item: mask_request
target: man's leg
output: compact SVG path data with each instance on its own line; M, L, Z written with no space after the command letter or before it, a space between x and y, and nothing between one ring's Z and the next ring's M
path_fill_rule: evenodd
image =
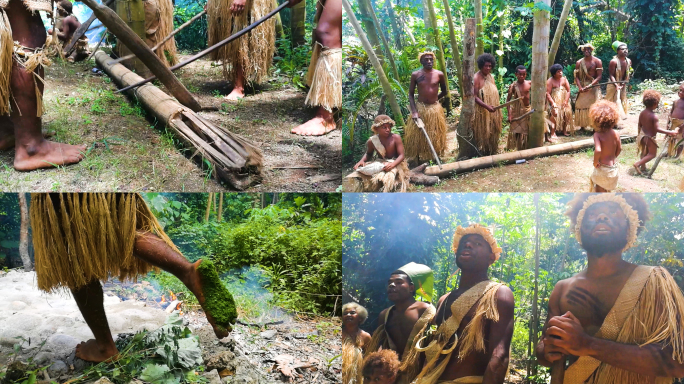
M342 0L327 0L315 32L316 40L325 47L331 49L342 48L341 34L342 28ZM333 113L328 111L320 105L315 118L291 130L291 133L302 135L323 135L337 128L333 117Z
M229 100L236 101L240 99L244 98L245 94L244 91L245 81L245 77L244 72L242 66L238 63L236 63L236 79L233 85L233 89L230 94L224 97L225 100Z
M116 355L118 351L113 340L111 332L109 328L103 304L103 292L101 284L98 280L93 280L87 285L75 290L72 288L72 294L85 321L93 333L95 338L82 343L78 344L76 348L76 357L87 361L98 362L104 361Z
M82 160L86 146L78 146L56 143L45 140L42 133L42 119L37 116L38 101L35 89L35 81L38 81L39 91L43 93L43 85L41 81L35 80L33 74L28 73L14 61L12 69L11 90L13 97L11 101L13 110L10 117L14 128L15 146L15 153L14 168L19 171L26 171L76 163ZM20 0L11 0L6 9L13 33L13 39L26 47L35 48L43 46L46 37L41 18L38 14L32 15ZM37 70L40 77L44 79L44 71L41 66Z

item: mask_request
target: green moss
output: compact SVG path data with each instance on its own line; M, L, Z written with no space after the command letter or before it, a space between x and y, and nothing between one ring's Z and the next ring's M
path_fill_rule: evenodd
M237 311L233 297L221 281L211 260L203 259L197 269L200 275L205 302L204 307L209 314L214 318L217 327L225 328L227 330L232 329L232 324L237 320Z

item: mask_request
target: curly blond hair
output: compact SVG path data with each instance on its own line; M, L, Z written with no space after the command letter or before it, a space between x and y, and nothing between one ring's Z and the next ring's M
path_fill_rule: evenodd
M642 103L647 107L653 107L658 105L660 101L661 97L661 95L658 91L652 90L645 90L642 96Z
M594 131L601 132L615 127L619 120L619 112L616 104L610 101L604 99L598 101L592 105L589 111L589 115L593 123Z
M365 358L363 364L363 377L369 377L374 374L380 374L389 377L395 376L399 373L400 362L397 353L390 349L385 349L372 353Z
M357 314L360 319L360 324L364 323L368 317L368 313L366 309L362 306L360 304L353 302L349 302L351 303L347 303L342 306L342 312L344 315L344 311L349 308L350 309L354 309L357 313Z
M418 60L421 61L423 57L427 55L431 55L433 58L433 60L436 60L436 56L434 52L430 51L426 51L421 53L418 55Z

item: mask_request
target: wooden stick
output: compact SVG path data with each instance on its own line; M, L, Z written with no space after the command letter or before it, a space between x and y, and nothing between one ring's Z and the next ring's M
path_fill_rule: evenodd
M588 87L582 88L585 89L590 89L598 86L610 84L627 83L630 81L614 81L616 82L612 82L598 83L594 85Z
M503 108L512 104L517 101L522 99L522 97L518 98L517 98L495 107L492 109L497 110Z
M156 75L174 97L182 104L194 111L201 111L201 106L198 102L187 89L174 75L171 71L161 60L133 30L111 9L93 0L82 0L83 3L93 10L93 12L102 23L106 27L141 60L152 73Z
M437 163L439 167L439 169L442 169L442 166L438 156L428 135L425 129L425 127L424 123L421 118L417 118L415 119L414 119L416 124L423 133L430 147L433 157Z
M511 118L511 122L516 122L530 115L536 111L533 109L531 109L531 110L520 116L516 117L512 119Z
M668 151L669 147L669 144L672 139L672 137L668 135L666 138L665 142L663 145L663 149L658 155L655 160L652 167L647 175L648 178L651 179L653 174L662 158L663 158Z
M151 50L156 52L156 50L169 40L175 35L188 26L206 14L206 10L203 10L185 23L180 26L163 39L161 42L154 46ZM112 63L114 64L130 59L134 58L136 54L131 54L117 59Z
M559 360L554 362L551 367L551 379L550 384L563 384L564 380L565 364L565 356L561 356L563 357Z
M94 12L89 19L85 22L81 24L81 25L74 33L70 42L63 51L65 52L67 57L71 55L75 46L76 42L88 31L90 26L94 21L97 17ZM114 0L108 0L105 4L105 6L108 6L114 2Z
M102 36L102 37L92 53L91 54L86 60L86 62L90 60L98 50L104 40L105 40L108 30L106 27L105 30Z
M174 71L183 67L201 58L225 45L249 32L281 11L290 4L288 2L284 2L283 4L249 26L242 30L234 34L222 41L202 51L189 59L168 69ZM120 93L125 91L148 83L156 79L158 77L154 76L140 82L116 91L115 93ZM94 1L92 0L83 0L86 1Z

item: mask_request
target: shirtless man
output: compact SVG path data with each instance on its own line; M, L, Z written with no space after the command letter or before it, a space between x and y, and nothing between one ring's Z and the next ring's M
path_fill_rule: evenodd
M592 105L601 98L601 94L600 87L588 88L591 86L598 84L603 73L602 62L599 58L593 56L594 47L590 44L586 44L579 47L582 50L584 57L576 62L576 68L574 72L575 78L575 83L578 87L579 91L575 106L575 125L580 127L580 131L591 125L591 121L589 115L589 110Z
M433 160L433 156L427 140L417 124L417 119L420 118L423 122L428 135L438 156L442 156L446 148L446 133L447 127L445 114L439 100L446 95L446 78L443 72L434 69L435 55L431 52L424 52L418 57L423 68L411 74L408 98L411 115L405 128L406 155L409 161ZM413 97L417 88L418 94L418 101Z
M479 56L477 60L479 70L474 76L474 93L476 105L476 109L473 127L474 143L481 155L484 156L495 155L498 151L498 145L502 127L502 115L499 109L496 110L493 108L499 105L499 93L493 77L491 73L496 63L496 59L490 54L486 53Z
M622 259L623 253L633 245L650 217L647 204L640 194L580 194L570 202L567 214L571 220L571 227L586 253L588 263L586 269L571 278L560 281L556 284L549 299L549 311L542 338L536 349L537 358L542 365L549 366L557 360L569 358L571 364L564 373L564 384L641 383L672 383L674 377L684 377L683 351L680 332L684 325L684 308L678 304L684 301L681 291L665 268L634 265ZM553 369L564 369L555 365Z
M42 111L38 109L38 97L42 97L43 84L37 77L44 78L43 66L37 66L35 75L26 71L15 59L12 59L12 67L8 72L4 67L0 71L0 88L5 84L4 76L9 76L9 89L0 89L0 146L0 150L15 148L14 167L17 171L29 171L37 169L79 163L84 157L85 145L68 145L47 141L42 135ZM7 26L7 19L12 32L10 39L25 47L24 52L44 46L46 39L45 29L40 14L36 11L43 10L52 13L51 1L33 1L30 9L20 0L0 0L0 24ZM41 95L36 94L36 82ZM5 12L7 18L2 17ZM4 62L1 56L0 63Z
M517 117L521 116L530 111L530 97L531 81L526 80L527 75L527 71L525 67L521 65L516 68L515 74L517 81L510 85L506 102L518 98L522 98L521 100L508 106L508 121L510 125L507 146L507 150L520 150L527 149L527 139L529 132L530 115L516 121L512 121Z
M669 130L678 132L677 133L676 137L670 141L670 147L667 155L675 158L680 156L684 148L684 144L677 145L678 142L684 138L684 84L681 84L678 93L679 99L674 101L669 118Z
M673 137L677 136L677 131L672 131L664 130L658 127L659 120L655 111L660 103L661 94L654 90L645 90L642 99L643 103L646 108L640 113L638 125L637 150L637 154L641 158L632 165L638 174L642 175L647 170L645 165L657 155L658 146L656 142L656 136L658 132Z
M417 292L425 298L431 298L432 292L432 272L427 266L414 263L409 263L400 269L393 272L388 280L387 291L388 299L395 304L391 307L384 309L379 316L379 326L373 334L373 341L364 353L368 355L380 349L393 349L397 354L399 359L405 367L399 376L396 384L406 384L411 383L420 369L419 365L420 361L416 358L416 354L411 352L422 335L423 331L434 317L435 309L429 302L416 301L415 297ZM419 284L419 290L415 284Z
M618 171L617 158L621 152L621 140L619 135L615 130L619 117L617 106L613 103L607 100L600 100L591 107L590 114L595 128L595 132L593 137L595 146L594 157L593 163L594 167L593 172L590 178L592 192L609 192L613 190L617 187L618 177Z
M59 15L62 19L60 25L57 26L58 29L57 36L60 42L60 46L64 46L70 42L74 33L81 25L78 19L73 14L73 8L72 3L68 0L63 0L59 2L57 9ZM70 61L81 61L88 57L87 46L87 38L83 35L75 51L69 58ZM52 35L53 31L51 27L48 31L48 35ZM83 49L84 44L86 49Z
M629 81L630 75L631 60L627 58L628 52L628 48L626 44L618 41L614 41L613 46L616 52L616 56L609 62L609 79L611 82L624 81ZM605 99L617 103L618 99L618 90L620 93L620 99L624 112L628 112L629 108L627 101L627 83L607 84ZM626 119L626 113L622 118Z
M466 228L458 227L452 247L455 252L457 266L462 270L458 288L440 297L437 313L433 322L438 328L428 346L422 349L425 353L425 365L414 384L455 383L473 383L502 384L507 374L510 345L513 333L514 319L514 297L512 291L504 285L490 281L488 277L488 267L498 259L501 251L490 232L484 227L475 224ZM454 328L457 324L456 339L458 343L453 351L448 352L454 339L451 324ZM498 322L488 317L492 312L498 313ZM470 324L475 318L476 313L480 315L477 320L485 324ZM441 364L444 358L450 360L444 368ZM484 350L480 350L477 346L482 339ZM464 334L466 327L475 334Z
M550 120L555 124L550 130L551 140L556 139L556 131L566 136L570 136L570 133L574 131L572 113L572 109L569 104L570 98L570 86L567 78L563 75L562 66L559 64L553 64L550 69L551 76L546 83L546 99L548 103L548 109L550 112Z

